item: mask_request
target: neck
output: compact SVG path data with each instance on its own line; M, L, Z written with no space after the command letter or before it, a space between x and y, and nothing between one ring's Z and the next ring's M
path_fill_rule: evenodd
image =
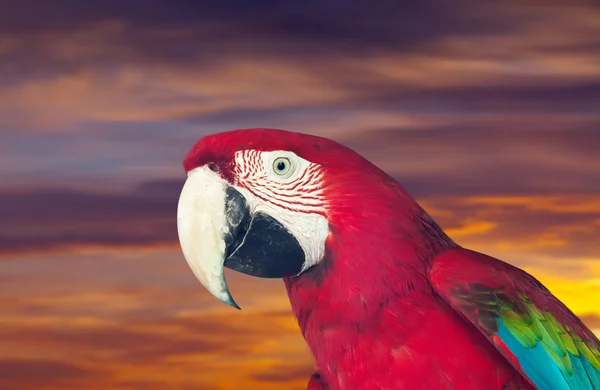
M335 365L336 352L355 337L354 333L363 332L369 329L371 321L376 320L381 310L391 310L390 306L413 305L412 294L429 291L431 287L425 277L428 263L438 252L455 245L414 201L411 197L412 203L404 199L398 199L394 202L384 202L356 207L330 216L330 221L334 221L330 227L331 233L326 244L326 255L320 264L296 277L284 279L292 307L302 332L317 361L319 368L324 364ZM409 204L401 210L396 207L386 207L386 203L393 206ZM398 190L396 197L408 196Z

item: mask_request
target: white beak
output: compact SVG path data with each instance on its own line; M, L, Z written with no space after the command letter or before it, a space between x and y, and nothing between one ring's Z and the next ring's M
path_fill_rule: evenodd
M206 167L199 167L188 172L188 177L180 195L177 213L177 223L179 239L183 254L189 266L202 285L212 294L221 301L239 309L238 305L234 302L226 283L224 273L224 265L226 248L225 235L228 228L226 217L226 192L227 184L223 179Z

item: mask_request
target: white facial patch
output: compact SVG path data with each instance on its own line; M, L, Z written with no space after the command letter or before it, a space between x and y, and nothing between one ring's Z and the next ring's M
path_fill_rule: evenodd
M326 215L326 204L322 186L322 174L320 166L304 159L289 151L273 151L265 152L253 150L244 150L236 153L235 157L238 182L235 188L242 193L248 202L251 213L262 212L274 218L293 234L305 252L306 260L303 271L318 263L324 256L326 239L329 233L329 227ZM274 164L289 161L289 169L282 174Z

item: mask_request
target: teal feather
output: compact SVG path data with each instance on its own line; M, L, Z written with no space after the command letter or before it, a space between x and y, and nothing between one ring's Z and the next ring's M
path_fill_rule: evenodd
M531 381L537 386L539 390L600 390L600 371L592 365L588 359L581 353L576 356L567 351L567 355L572 369L570 373L561 370L546 348L537 340L534 346L523 344L507 327L502 318L498 318L498 329L497 334L518 360L524 372Z

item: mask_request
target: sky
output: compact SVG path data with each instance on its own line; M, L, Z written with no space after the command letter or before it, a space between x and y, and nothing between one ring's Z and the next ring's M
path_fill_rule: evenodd
M227 271L228 283L243 311L236 311L214 299L197 282L180 252L176 232L176 205L185 177L181 162L195 141L204 135L236 128L271 127L327 136L354 149L397 178L457 243L515 264L536 276L600 335L600 8L596 1L570 0L429 0L183 1L146 0L89 2L66 0L0 0L0 308L0 388L4 390L135 389L304 389L315 366L294 319L281 281L257 279Z

